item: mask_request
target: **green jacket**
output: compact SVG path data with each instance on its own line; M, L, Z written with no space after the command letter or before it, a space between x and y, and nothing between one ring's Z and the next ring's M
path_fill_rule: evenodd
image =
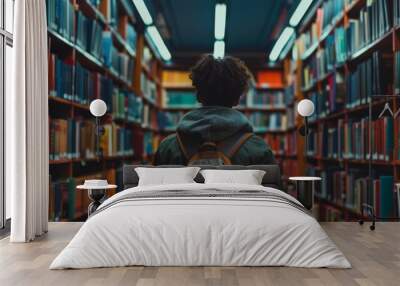
M190 137L192 142L198 142L199 147L203 143L209 141L214 142L218 142L237 134L238 132L243 133L252 133L253 129L247 118L240 112L230 108L213 106L211 107L202 107L189 112L184 116L178 125L176 132L186 138ZM232 164L237 165L272 164L276 163L274 156L270 148L263 139L253 134L239 149L231 159ZM181 150L175 133L162 141L155 155L154 162L155 165L186 165L187 161Z

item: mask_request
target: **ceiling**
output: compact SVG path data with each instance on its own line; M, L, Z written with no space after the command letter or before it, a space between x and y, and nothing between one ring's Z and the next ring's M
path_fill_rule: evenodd
M255 68L265 66L267 62L267 55L279 34L299 0L228 0L227 5L227 17L225 37L226 54L237 56L246 61L247 64ZM216 0L144 0L150 11L172 55L175 66L186 67L193 64L201 54L213 52L214 36L214 13Z

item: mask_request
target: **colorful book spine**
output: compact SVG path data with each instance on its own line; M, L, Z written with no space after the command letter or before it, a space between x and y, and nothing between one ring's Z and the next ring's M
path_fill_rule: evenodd
M285 88L284 95L284 101L285 105L289 105L293 103L294 101L295 90L295 86L294 83L289 85Z
M126 120L132 122L141 123L142 118L143 106L142 98L138 96L131 92L125 91L114 87L112 94L112 102L108 106L112 112L113 118L117 119Z
M274 108L284 108L284 92L282 91L273 91L263 90L259 90L255 93L249 93L247 96L247 107Z
M95 125L93 121L66 119L51 119L49 124L50 136L50 160L77 159L92 159L96 158L96 146ZM100 139L101 143L101 151L104 156L129 156L134 154L133 143L133 130L128 128L124 128L113 123L103 125L105 131L104 132Z
M396 25L396 26L400 25L400 5L399 1L393 1L393 17L394 25Z
M394 180L393 176L381 176L380 179L380 190L379 211L379 216L381 217L388 218L393 217L394 194L393 189L393 184Z
M133 80L134 62L132 58L129 55L119 51L114 45L112 39L112 35L110 31L103 31L102 34L102 58L106 67L110 69L112 73L119 77L127 83L131 84Z
M74 67L71 59L62 59L56 56L55 54L49 53L48 59L49 71L49 94L60 98L70 100L74 100L75 98L73 87L74 79L73 75Z
M351 108L359 105L368 103L372 95L381 95L390 94L392 89L391 84L393 81L392 73L384 72L393 69L393 59L392 55L375 51L372 56L361 63L350 74L346 79L346 107Z
M127 96L127 104L126 109L127 107L127 119L130 123L131 122L141 123L143 110L143 103L142 98L132 93L128 93Z
M141 89L143 96L147 98L149 100L154 103L157 101L157 88L156 83L149 78L145 72L142 72L141 75Z
M137 38L137 34L135 29L131 24L127 23L126 32L126 41L132 51L136 51Z
M69 41L73 43L75 41L74 24L74 8L72 4L69 0L60 0L56 1L52 0L46 0L47 16L47 20L49 29L57 33Z
M75 95L73 99L76 102L87 105L94 99L99 98L100 94L100 90L101 86L100 85L101 75L95 72L92 72L84 68L78 63L77 63L75 67Z
M190 107L194 108L199 106L199 105L195 91L187 90L176 90L168 89L163 93L162 102L162 106L167 108L170 107L172 108L177 107L175 108L184 107Z
M348 54L351 55L367 45L378 39L388 32L392 24L392 20L389 16L389 9L388 5L389 1L385 0L372 0L366 1L366 5L360 10L358 19L351 19L346 30L346 38L349 43L348 48ZM334 1L338 3L343 1Z
M114 123L103 125L104 130L104 134L100 137L100 145L102 152L103 156L109 156L107 157L118 156L129 156L134 155L133 140L134 142L133 130L128 128L121 127Z
M323 2L323 23L322 25L324 30L330 26L343 12L344 8L344 1L330 0Z
M390 217L394 215L394 208L396 200L393 190L394 186L393 176L376 176L372 181L370 194L369 191L369 178L361 171L354 169L350 169L348 172L334 169L329 169L323 171L320 175L323 179L323 183L321 189L318 191L317 196L323 199L330 201L335 204L346 208L357 214L361 214L363 210L363 205L367 204L374 207L375 213L378 217Z
M249 119L254 128L255 133L256 132L279 131L286 130L287 126L287 119L286 114L274 112L269 113L263 112L253 112L249 115Z

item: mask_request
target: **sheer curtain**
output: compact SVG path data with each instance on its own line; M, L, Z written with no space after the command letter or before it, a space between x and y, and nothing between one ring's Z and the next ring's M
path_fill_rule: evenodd
M15 2L14 35L14 55L15 63L13 75L14 93L6 99L6 187L11 189L12 196L11 227L11 233L10 242L28 242L47 231L48 225L48 88L47 43L47 32L45 0L19 0Z

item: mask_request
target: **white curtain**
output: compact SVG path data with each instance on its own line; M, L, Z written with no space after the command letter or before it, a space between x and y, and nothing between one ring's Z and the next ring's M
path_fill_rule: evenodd
M47 38L45 0L16 0L15 4L14 33L14 67L13 78L14 94L6 98L6 187L11 189L12 208L11 213L11 233L10 242L28 242L48 231L48 225L48 94Z

